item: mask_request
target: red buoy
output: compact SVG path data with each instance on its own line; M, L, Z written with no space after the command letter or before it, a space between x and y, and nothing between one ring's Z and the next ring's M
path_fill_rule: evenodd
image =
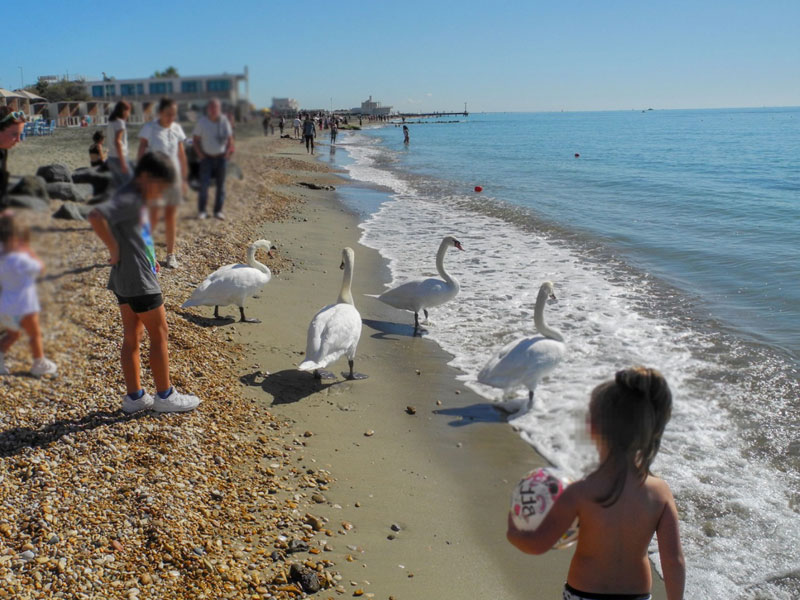
M478 193L482 192L482 189L484 189L480 186L475 186L474 191Z
M580 156L580 154L579 153L575 153L574 156L575 158L579 158Z

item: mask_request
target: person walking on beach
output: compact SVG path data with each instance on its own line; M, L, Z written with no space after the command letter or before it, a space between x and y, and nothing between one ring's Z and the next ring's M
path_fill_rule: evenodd
M279 128L280 136L282 137L284 133L285 121L284 117L282 116L279 121Z
M114 187L119 187L129 181L132 175L132 165L128 159L128 143L126 122L130 115L131 107L127 101L118 101L109 117L109 122L107 126L107 137L110 141L108 153L107 165L112 174Z
M56 364L44 357L42 338L39 322L40 306L36 289L36 278L43 270L43 263L29 245L29 230L18 224L13 214L6 212L0 218L0 328L5 328L5 332L0 338L0 375L8 375L9 372L5 364L5 355L11 347L21 336L21 330L27 334L34 362L29 372L34 376L53 375L57 373Z
M103 131L97 130L92 137L93 144L89 148L90 166L101 169L105 169L106 154L103 145L105 138Z
M300 116L296 116L293 122L293 134L296 139L300 139L302 144L301 131L301 127L302 123L299 117Z
M262 126L265 137L269 135L270 123L270 119L269 115L265 115L262 121Z
M163 153L149 151L140 158L135 168L133 180L118 189L110 200L96 206L89 215L89 223L110 252L111 271L108 287L115 295L120 309L123 331L121 362L126 389L122 402L122 410L128 414L149 408L159 412L184 412L196 408L201 401L197 396L179 393L171 384L169 371L168 330L162 292L156 275L158 270L148 217L148 208L160 200L166 191L175 185L176 173L171 159ZM140 361L140 343L145 329L150 339L150 365L157 393L154 397L145 392L141 384Z
M567 487L535 531L521 531L515 527L511 511L508 516L507 538L516 547L526 553L541 554L550 549L577 518L579 522L578 544L570 566L563 594L563 600L582 600L601 597L643 600L650 600L651 573L648 557L648 547L653 536L657 536L660 560L668 600L682 600L684 596L685 566L680 539L676 504L667 483L651 474L649 468L659 449L665 427L671 416L672 396L666 380L655 368L635 367L617 372L614 379L599 385L591 392L588 423L590 435L598 450L601 465L585 478Z
M10 107L6 106L0 106L0 211L8 206L7 187L8 189L9 174L7 170L7 165L8 151L16 145L21 139L26 119L25 113L21 111L12 111Z
M335 120L330 121L330 138L331 144L335 144L336 142L336 138L338 133L338 129L337 124Z
M403 125L404 143L404 144L408 145L410 141L409 132L409 128L405 125Z
M178 176L173 186L167 189L163 198L167 254L165 266L173 269L178 267L178 262L176 257L177 213L179 207L188 191L188 167L184 147L186 136L181 126L176 122L177 114L177 106L175 100L168 98L162 98L158 106L158 118L144 125L139 134L138 160L148 151L162 152L170 158ZM157 203L150 207L149 219L153 229L158 225L161 209Z
M203 219L207 218L206 208L210 183L212 176L216 181L216 195L214 209L214 216L221 220L225 218L222 211L225 198L225 181L227 161L234 151L233 129L231 123L221 112L220 100L213 98L207 105L206 115L200 117L193 132L193 146L200 161L199 168L200 188L198 194L198 218Z
M316 128L314 122L310 115L306 115L306 119L303 125L303 134L307 151L309 153L314 154L314 138L316 135Z

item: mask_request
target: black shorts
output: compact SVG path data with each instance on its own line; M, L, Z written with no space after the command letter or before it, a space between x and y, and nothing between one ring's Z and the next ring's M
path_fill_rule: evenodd
M122 297L115 293L119 305L128 304L134 313L144 313L158 308L163 305L163 297L161 293L151 294L133 297Z

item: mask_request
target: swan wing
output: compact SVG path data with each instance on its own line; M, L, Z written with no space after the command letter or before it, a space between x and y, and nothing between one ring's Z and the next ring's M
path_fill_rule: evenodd
M542 336L536 336L513 341L502 348L499 352L492 356L478 375L478 381L486 385L507 390L524 386L530 389L534 389L539 380L555 368L561 361L565 353L565 345L561 342Z
M418 312L422 309L440 305L453 299L458 293L459 287L457 282L449 283L443 280L434 278L428 278L406 282L381 294L378 299L391 306L400 309Z
M246 265L237 264L220 268L205 279L195 290L182 307L195 306L224 306L232 304L243 306L245 299L253 295L271 279L271 275Z
M360 315L355 307L346 303L328 305L318 312L312 320L308 329L307 338L306 359L297 367L301 370L311 370L325 367L345 354L351 359L355 356L355 352L361 333L362 324Z

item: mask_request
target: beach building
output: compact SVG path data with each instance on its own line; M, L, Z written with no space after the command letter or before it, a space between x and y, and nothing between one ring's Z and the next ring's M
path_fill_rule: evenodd
M299 111L299 104L297 100L292 98L278 98L272 97L271 113L275 116L295 116Z
M380 102L373 100L371 94L368 99L362 102L360 108L354 108L352 112L356 114L359 114L367 116L388 116L391 112L392 106L382 106Z
M209 100L216 97L222 102L224 110L233 110L238 117L249 114L250 109L249 96L249 77L248 68L246 65L243 73L166 77L150 77L146 78L89 80L83 82L91 101L99 112L99 104L112 105L121 99L131 103L132 107L131 122L144 122L155 117L155 106L161 98L166 96L175 99L182 119L203 110Z

